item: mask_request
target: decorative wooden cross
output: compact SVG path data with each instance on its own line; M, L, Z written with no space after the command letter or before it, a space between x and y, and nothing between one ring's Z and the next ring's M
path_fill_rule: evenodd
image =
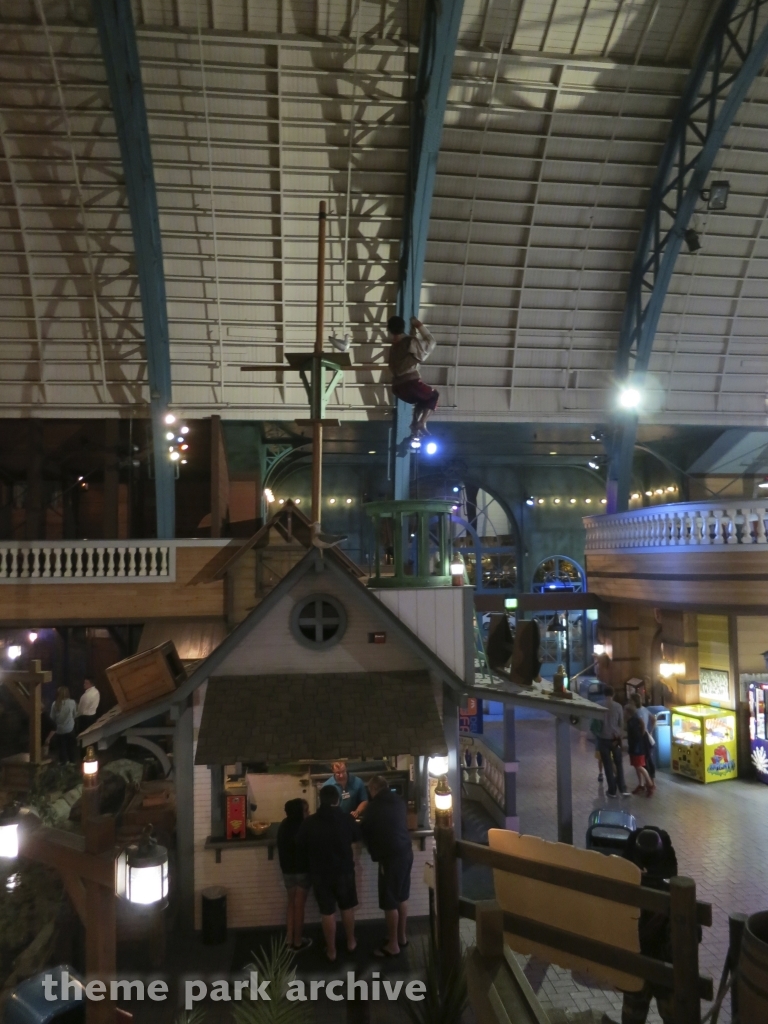
M42 702L41 685L52 680L52 672L41 670L41 660L31 660L29 671L16 671L12 670L0 672L0 681L6 685L22 709L27 714L29 722L29 745L30 763L37 764L42 763L42 747L41 728Z

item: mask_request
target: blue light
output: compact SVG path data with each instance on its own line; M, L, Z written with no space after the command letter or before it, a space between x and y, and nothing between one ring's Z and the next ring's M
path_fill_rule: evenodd
M433 440L426 445L426 454L433 455L437 453L438 447L437 445Z
M454 493L459 493L460 488L456 486L452 488Z
M535 502L534 498L530 497L526 499L526 503L528 506L532 506L536 503Z

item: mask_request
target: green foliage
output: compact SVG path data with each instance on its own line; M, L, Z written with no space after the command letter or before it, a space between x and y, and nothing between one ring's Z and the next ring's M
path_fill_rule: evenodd
M47 922L56 917L63 898L63 889L61 881L56 872L46 867L20 858L0 870L0 987L10 972L13 959L28 946Z
M207 1012L205 1008L201 1006L197 1006L190 1010L183 1009L179 1011L174 1019L174 1024L202 1024L205 1020Z
M238 1003L233 1010L234 1024L307 1024L311 1019L311 1013L306 1003L288 1001L284 996L295 976L294 954L284 941L273 938L268 952L264 951L260 954L253 953L254 961L246 966L246 971L258 971L259 982L267 980L271 983L268 990L271 997L270 1001L249 1000Z
M55 817L51 810L53 803L65 793L73 789L82 783L81 771L78 765L65 763L52 762L39 768L34 777L27 799L28 804L34 809L44 823L49 824L55 823Z
M451 974L445 986L441 988L438 954L431 940L425 952L426 975L423 979L426 984L426 991L424 1000L417 1002L406 1000L401 1004L410 1020L415 1024L460 1024L468 1003L468 997L465 959L463 958L459 969Z

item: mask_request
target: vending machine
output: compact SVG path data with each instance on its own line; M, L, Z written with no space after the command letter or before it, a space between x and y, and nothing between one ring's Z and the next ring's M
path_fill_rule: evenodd
M768 784L768 739L766 731L766 714L768 706L766 698L768 689L768 683L762 682L749 682L748 687L749 715L750 745L750 758L755 769L758 781Z
M676 707L671 709L672 731L672 771L704 783L726 780L737 777L736 726L735 712L702 704Z

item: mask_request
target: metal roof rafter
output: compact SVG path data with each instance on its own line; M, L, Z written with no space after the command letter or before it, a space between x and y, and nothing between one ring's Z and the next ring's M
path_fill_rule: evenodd
M619 337L615 374L619 380L631 378L642 385L649 363L658 324L685 233L714 160L740 106L768 54L768 23L758 32L758 19L768 0L721 0L689 77L658 166L632 268ZM614 419L607 486L608 512L625 510L628 506L634 447L638 418L634 411ZM692 124L696 111L707 109L705 132ZM734 55L742 61L738 70L723 74L725 61L733 61Z

